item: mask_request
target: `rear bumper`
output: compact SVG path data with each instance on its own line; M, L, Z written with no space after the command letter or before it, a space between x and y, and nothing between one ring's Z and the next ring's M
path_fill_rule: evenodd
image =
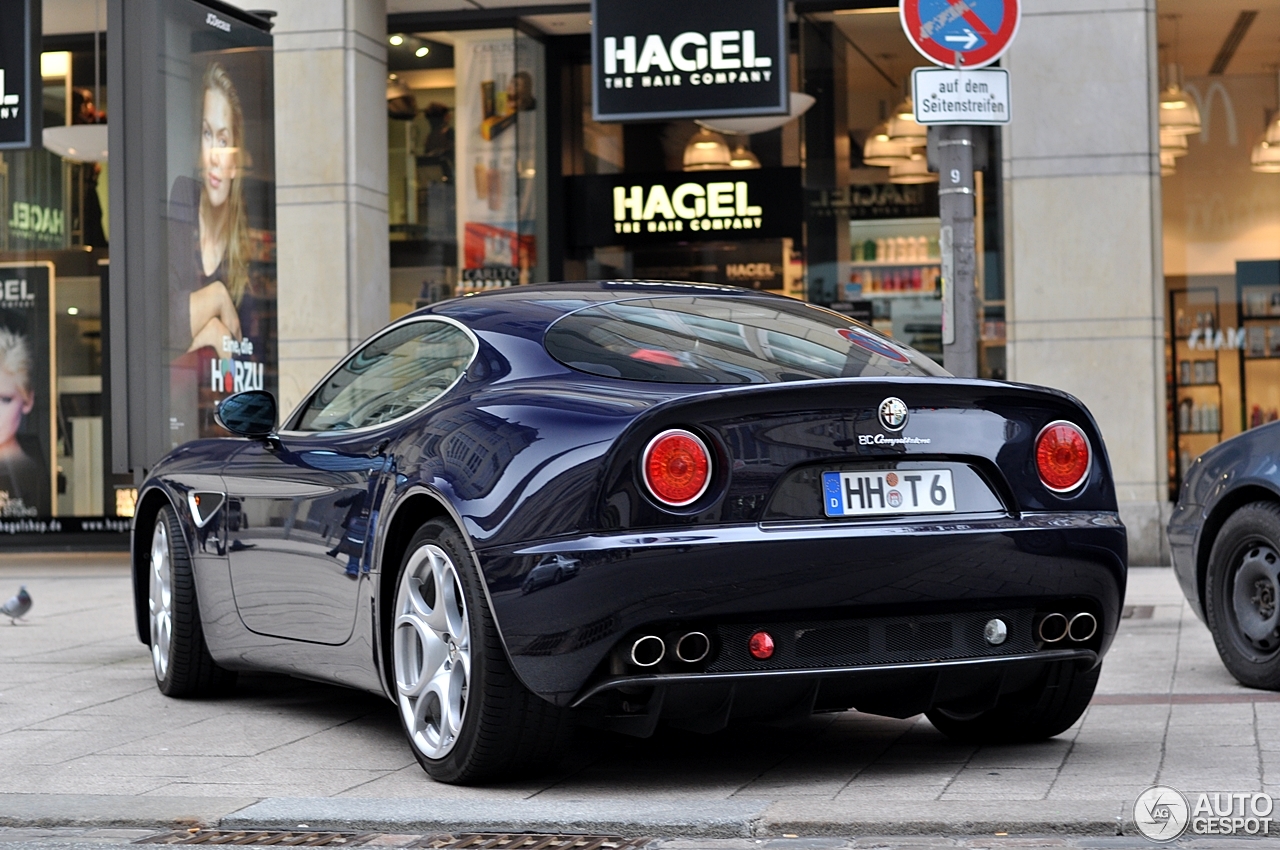
M1114 512L1032 513L1018 518L988 515L925 522L757 524L567 538L478 552L497 623L516 673L531 690L562 706L580 701L607 682L636 671L619 669L615 648L639 633L691 627L711 633L731 624L897 618L909 626L912 618L1020 610L1045 611L1062 604L1090 610L1098 617L1098 633L1087 649L1098 659L1105 653L1118 625L1125 587L1126 531ZM557 560L574 565L557 583L527 582L530 572ZM894 668L894 675L921 677L938 665L912 661L919 666ZM808 666L793 674L813 679L831 675ZM717 675L730 678L759 673L742 669ZM830 664L821 669L862 670L858 665ZM1032 650L1037 666L1051 649ZM883 673L891 667L881 662L866 670ZM985 663L1010 662L1006 657L976 659ZM951 657L945 664L963 664L968 659ZM786 671L768 670L768 675L793 675Z
M991 708L1005 694L1033 686L1049 664L1072 664L1088 669L1099 663L1097 654L1088 650L1058 650L991 659L742 673L639 676L598 682L573 703L587 723L641 737L651 735L660 721L696 732L716 732L734 719L803 720L814 712L855 708L863 712L905 718L939 707L969 713Z

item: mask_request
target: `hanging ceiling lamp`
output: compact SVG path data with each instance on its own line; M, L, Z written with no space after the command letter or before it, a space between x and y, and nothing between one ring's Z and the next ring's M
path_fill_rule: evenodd
M1183 87L1181 69L1176 61L1168 64L1165 71L1165 83L1159 97L1159 130L1186 135L1201 133L1201 118L1195 101ZM1176 58L1179 38L1178 29L1179 15L1171 16L1175 26L1174 49Z
M1261 173L1280 173L1280 144L1269 143L1264 138L1254 146L1251 152L1251 167L1253 171Z
M862 161L865 165L879 167L888 167L905 161L910 158L913 148L909 145L893 141L889 135L888 122L882 122L871 131L864 143Z
M1261 173L1280 173L1280 110L1273 114L1268 114L1266 128L1262 137L1253 147L1251 151L1251 167L1253 171ZM1277 97L1280 101L1280 78L1277 82Z
M1173 157L1177 157L1185 155L1189 152L1187 137L1186 135L1164 130L1161 130L1159 135L1160 147L1160 153L1163 155L1167 154Z
M737 135L730 156L730 167L734 169L756 169L761 168L761 164L757 156L750 150L747 137L742 135Z
M101 111L100 72L100 22L98 1L95 0L94 63L94 101L91 108L92 115L78 116L82 120L93 119L87 123L75 123L44 128L42 134L42 145L49 151L67 159L77 162L105 162L108 158L108 133L105 113ZM67 84L75 83L70 77L68 68ZM77 116L68 116L69 121L76 120Z
M910 98L907 98L896 110L888 122L888 133L891 140L902 144L906 144L912 147L922 147L926 145L927 139L927 128L914 120Z
M1172 176L1175 172L1176 161L1174 153L1166 153L1162 151L1160 154L1161 176Z
M731 156L729 147L724 136L701 127L690 139L686 145L683 155L683 171L694 171L727 169L731 167Z
M916 153L906 160L889 167L890 182L898 184L921 184L938 182L938 174L929 171L926 157L921 153Z
M716 132L727 133L754 134L766 132L783 126L806 112L817 101L813 96L802 92L789 92L789 112L783 115L757 116L742 118L720 118L694 119L698 125Z

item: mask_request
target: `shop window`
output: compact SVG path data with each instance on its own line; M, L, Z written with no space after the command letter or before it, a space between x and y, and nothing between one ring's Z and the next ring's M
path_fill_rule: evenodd
M818 98L814 107L804 116L806 245L805 294L811 300L844 312L942 362L940 224L936 174L928 170L926 154L927 129L911 120L910 77L913 67L929 64L913 49L902 32L896 6L801 15L797 26L803 89ZM1005 378L1005 322L999 205L999 133L978 127L975 150L976 274L980 376Z
M125 531L132 508L132 479L113 476L109 469L105 429L107 400L103 384L103 304L110 232L106 161L79 161L83 154L64 156L42 147L0 153L0 408L0 478L0 532ZM104 52L100 43L96 78L93 36L48 37L41 64L43 83L43 123L46 128L72 127L104 121L109 105Z
M1240 6L1199 0L1191 3L1160 3L1159 40L1162 50L1160 116L1168 395L1169 495L1176 499L1182 476L1192 461L1209 448L1245 430L1280 419L1280 164L1262 143L1270 137L1280 142L1280 125L1275 124L1280 96L1276 70L1280 52L1265 42L1266 18Z
M814 96L815 104L802 116L766 132L744 135L716 132L715 122L673 121L601 124L592 120L589 55L574 56L560 72L566 98L562 165L566 182L568 237L564 265L566 278L653 278L725 283L780 293L833 307L942 361L938 195L936 179L924 162L925 129L916 124L911 144L894 144L893 169L883 156L864 161L864 146L907 98L911 68L925 63L903 36L896 7L802 14L790 29L790 88ZM796 233L760 238L745 228L730 233L700 230L662 216L660 200L650 207L653 186L677 187L670 175L684 173L690 180L747 181L760 206L787 206L795 195ZM978 322L983 377L1005 377L1005 328L998 133L981 131L984 155L977 178ZM638 188L642 198L642 219L590 194L621 190L628 201ZM620 239L581 221L580 208L609 219Z
M473 291L545 280L545 167L545 96L540 43L514 30L500 29L451 32L394 33L389 36L387 98L392 318L398 317L418 306Z

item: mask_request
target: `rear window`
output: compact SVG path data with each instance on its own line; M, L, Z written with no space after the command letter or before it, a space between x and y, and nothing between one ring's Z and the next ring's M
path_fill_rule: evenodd
M927 357L839 314L789 299L671 296L608 303L586 308L561 318L546 332L545 345L551 355L569 367L592 374L630 380L673 383L756 384L845 377L947 376L947 372Z

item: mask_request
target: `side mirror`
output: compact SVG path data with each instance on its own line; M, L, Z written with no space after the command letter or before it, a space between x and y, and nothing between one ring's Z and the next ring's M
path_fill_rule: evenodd
M220 425L235 435L253 438L266 438L276 429L277 409L275 400L271 393L260 390L251 390L235 394L224 399L218 404L215 417Z

